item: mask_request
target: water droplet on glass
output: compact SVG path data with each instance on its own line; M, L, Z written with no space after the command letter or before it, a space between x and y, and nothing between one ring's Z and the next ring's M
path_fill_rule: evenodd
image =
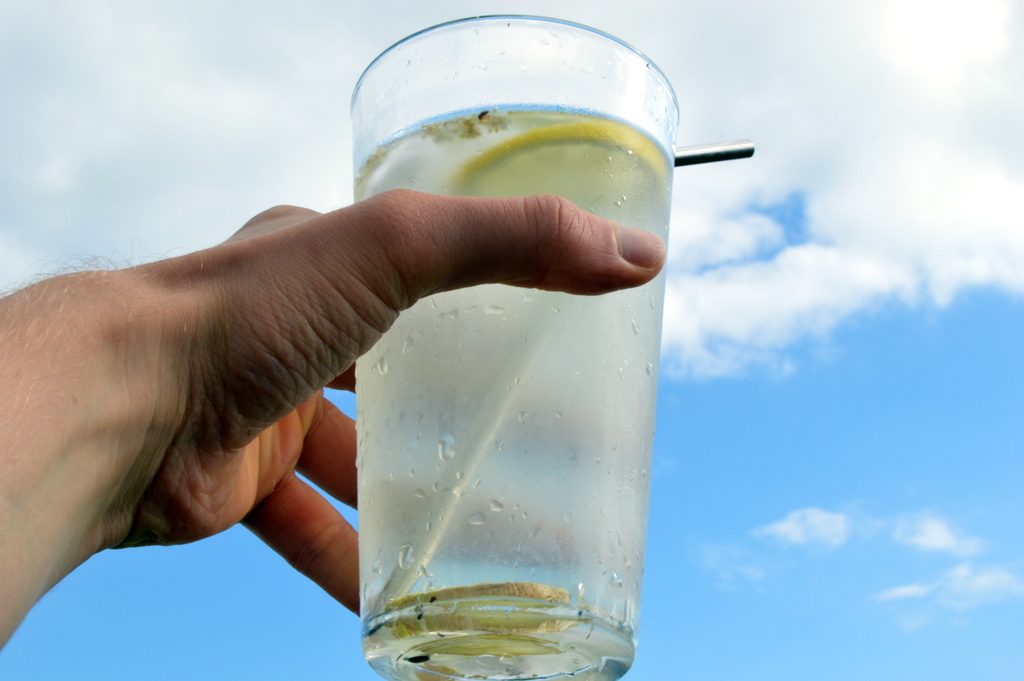
M504 505L500 501L496 499L492 499L490 502L490 508L492 512L499 512L504 509Z
M501 452L503 450L505 442L503 438L499 438L495 443L495 448L497 452Z
M432 485L432 490L434 493L438 492L440 487L438 482L434 482Z
M453 446L455 441L453 436L446 434L438 441L437 452L438 450L438 456L441 461L449 461L453 459L456 454Z
M470 525L479 526L484 524L486 520L485 515L481 512L477 512L468 517L468 522Z
M380 560L376 560L373 565L372 570L374 573L379 575L383 573L383 562Z
M463 471L459 470L460 471L456 471L455 476L456 480L461 480L463 476Z
M401 546L398 553L398 566L403 569L410 568L414 561L414 551L412 545L406 544Z
M645 364L645 370L648 376L652 376L654 373L654 366L653 364L649 362Z
M563 416L562 412L557 410L556 410L555 414L555 418L557 419L561 419Z
M487 304L484 309L485 314L491 315L495 315L504 314L507 310L503 307L498 305L492 304Z
M623 204L624 203L620 200L616 200L615 199L614 204L617 207L621 207Z
M441 319L448 320L456 319L459 313L458 309L453 309L440 313L439 316Z
M426 492L421 488L417 488L414 490L414 494L417 498L421 499L425 499L426 497Z
M631 326L634 333L634 334L639 335L640 331L639 325L638 321L634 318L632 319L631 320Z
M404 355L412 349L415 344L414 338L411 334L404 341L400 352Z
M387 375L389 368L387 360L385 357L381 357L374 366L372 369L381 375Z
M517 416L519 424L523 424L526 422L528 415L526 411L520 411Z
M609 584L614 588L622 588L623 584L623 580L617 572L613 571L610 574Z
M417 566L417 575L420 577L431 577L433 576L422 563Z
M480 485L482 481L482 477L477 477L472 484L471 487L475 489Z
M560 307L556 306L552 306L552 308L551 308L553 312L558 313L560 312Z
M578 601L582 601L585 597L585 588L583 582L578 582L576 591L577 592L576 596Z

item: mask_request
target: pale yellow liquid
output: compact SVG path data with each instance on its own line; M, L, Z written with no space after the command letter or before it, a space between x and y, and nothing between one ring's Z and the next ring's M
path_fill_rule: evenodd
M663 287L661 277L646 286L599 297L580 297L493 285L432 296L407 311L358 365L360 544L365 655L377 671L392 679L460 679L619 678L632 663L642 564ZM422 127L380 149L367 162L357 181L357 199L400 186L436 193L494 195L558 194L617 222L667 235L670 163L662 149L626 124L565 111L493 111L454 118ZM450 588L482 584L523 584L524 593L450 597Z

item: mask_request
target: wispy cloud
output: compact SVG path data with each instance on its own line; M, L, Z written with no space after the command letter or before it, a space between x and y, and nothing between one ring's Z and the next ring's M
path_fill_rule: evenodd
M835 513L816 508L810 507L791 512L782 519L754 530L755 536L768 537L785 544L797 545L820 544L835 548L843 545L848 540L851 525L849 517L842 513Z
M987 603L1016 598L1024 597L1024 582L1015 572L1003 567L977 568L969 564L965 563L956 566L947 573L940 584L941 592L939 597L944 604L956 608L970 608Z
M917 583L913 583L887 589L874 595L873 599L881 602L921 598L930 594L934 589L933 585Z
M985 542L981 539L968 536L960 532L943 519L933 514L917 514L902 517L897 520L891 536L895 542L929 552L942 552L964 557L978 554L985 549Z
M712 576L719 588L730 590L744 584L759 583L767 577L767 570L751 552L742 546L731 544L706 544L697 548L693 555L696 562L701 569Z
M889 588L873 595L871 599L881 602L928 599L936 604L950 609L963 610L978 607L982 605L1024 597L1024 580L1009 568L999 566L989 567L977 567L969 563L961 563L944 573L936 580L925 583L913 583Z

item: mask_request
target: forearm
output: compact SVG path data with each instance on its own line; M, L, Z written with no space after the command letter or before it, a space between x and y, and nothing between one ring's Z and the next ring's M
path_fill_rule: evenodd
M131 334L146 333L147 324L131 321L138 308L138 294L129 294L125 273L84 273L49 280L0 300L0 393L5 407L0 412L0 631L0 642L5 641L34 602L61 578L128 528L111 526L131 522L111 512L125 492L124 485L147 464L137 457L153 419L152 386L147 386L144 376L153 375L153 359L127 355Z

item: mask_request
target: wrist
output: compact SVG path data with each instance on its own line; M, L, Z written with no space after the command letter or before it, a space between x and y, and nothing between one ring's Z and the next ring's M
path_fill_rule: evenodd
M5 473L0 479L0 582L9 598L0 607L0 640L5 639L13 625L44 592L92 554L118 540L131 523L132 496L157 464L152 436L169 422L156 403L154 383L170 375L158 350L161 312L150 292L129 271L80 273L49 280L0 300L4 325L0 333L0 390L13 397L0 417L0 457Z

